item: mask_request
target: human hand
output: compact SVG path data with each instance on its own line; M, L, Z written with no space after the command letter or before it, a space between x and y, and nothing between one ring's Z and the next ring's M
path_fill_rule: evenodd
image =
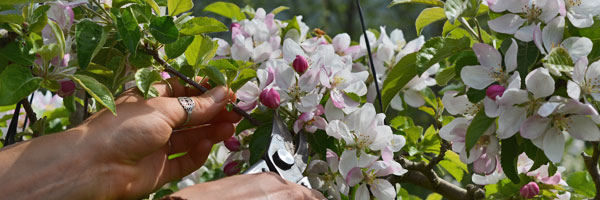
M188 187L169 196L180 197L184 199L270 199L325 199L323 195L318 191L309 189L305 187L286 180L275 173L269 172L256 174L238 175L210 182L203 183Z
M108 172L109 177L99 186L110 188L106 189L117 198L139 198L159 188L164 184L178 179L196 170L204 164L214 144L231 137L235 129L233 123L237 122L242 118L235 113L226 111L225 106L230 98L235 99L233 93L221 86L213 89L202 95L197 90L183 87L177 79L169 79L172 91L166 83L154 84L160 95L156 98L146 99L136 90L127 91L116 100L118 116L114 116L111 112L104 110L92 116L81 125L90 134L88 140L95 141L92 145L100 154L96 159ZM189 96L195 100L195 106L190 121L186 126L193 127L183 130L173 131L182 128L186 120L187 114L176 97ZM172 160L167 159L168 155L180 152L188 153Z

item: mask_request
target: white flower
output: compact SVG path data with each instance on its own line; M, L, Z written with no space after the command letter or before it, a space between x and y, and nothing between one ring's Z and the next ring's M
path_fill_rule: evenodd
M573 71L572 80L569 80L567 84L567 92L570 97L576 100L580 99L582 93L585 95L591 95L596 101L600 101L600 61L594 62L588 68L588 61L587 57L581 57L576 63Z
M384 114L376 114L374 106L370 103L366 103L359 109L349 114L343 121L335 120L330 121L326 129L326 133L331 136L336 138L345 140L348 146L355 146L359 149L368 148L374 150L381 150L390 144L390 142L393 138L393 134L391 128L383 124Z
M559 0L559 12L563 17L566 15L571 23L576 27L581 28L591 27L594 23L593 17L600 14L600 1L594 0Z
M436 74L440 66L436 62L436 64L432 66L420 76L416 76L410 81L406 84L402 90L402 92L404 95L404 99L409 106L417 108L425 104L424 96L420 92L427 88L429 86L437 85L436 84L435 78L430 76ZM390 103L390 106L394 109L401 111L404 109L402 99L399 94L394 97Z
M582 57L586 57L591 51L593 47L593 44L591 40L585 37L570 37L564 40L562 40L565 27L565 21L563 17L557 17L541 30L539 24L534 27L534 33L533 38L534 42L542 54L547 55L551 53L554 48L564 48L569 54L574 61ZM555 67L544 64L545 67L549 68L551 73L555 75L560 76L560 71L564 71L564 69L556 69Z
M565 141L565 133L568 133L575 138L587 141L596 141L600 139L600 131L595 123L590 116L597 116L598 113L591 105L578 102L577 100L569 99L555 96L541 106L538 110L536 114L526 119L520 127L520 133L523 138L531 139L534 145L542 149L547 157L554 163L560 162L564 151Z
M533 1L529 0L494 0L488 1L491 10L495 12L502 12L507 10L511 12L488 22L489 28L497 32L514 35L519 40L527 42L532 41L533 37L533 32L536 21L540 20L545 23L549 22L557 16L559 12L559 4L557 0L537 0ZM520 16L521 12L524 15L525 19Z
M480 138L476 145L471 149L468 157L467 155L465 143L467 129L471 121L463 117L459 117L454 119L453 121L446 125L441 128L439 134L442 139L452 142L452 150L459 153L461 161L465 163L469 164L481 159L485 160L489 160L494 156L498 155L499 147L498 139L492 135L495 129L495 125L490 126L484 133ZM492 170L486 170L491 173ZM486 154L486 156L482 157L483 154ZM495 164L492 166L495 167Z
M466 85L475 89L480 90L484 89L494 82L498 82L502 85L507 85L510 74L513 71L517 68L517 57L518 47L516 43L513 39L511 44L504 59L506 65L504 69L502 67L502 55L493 47L483 43L478 43L473 45L473 49L479 61L480 65L472 66L465 66L461 71L461 77Z

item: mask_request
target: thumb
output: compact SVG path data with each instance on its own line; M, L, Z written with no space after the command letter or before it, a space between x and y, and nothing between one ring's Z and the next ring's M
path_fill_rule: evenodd
M183 107L178 99L174 97L161 97L157 103L159 103L159 108L163 109L162 111L165 115L167 120L173 129L185 126L194 126L206 124L208 122L220 113L228 102L228 96L230 96L230 92L223 86L219 86L212 89L200 96L189 97L194 102L194 107L188 123L184 124L187 120L188 114Z

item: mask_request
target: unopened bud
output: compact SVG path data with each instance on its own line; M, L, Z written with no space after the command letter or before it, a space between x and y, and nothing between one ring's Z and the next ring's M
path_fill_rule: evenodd
M297 73L298 72L299 74L303 74L308 68L309 67L308 62L303 56L299 55L298 54L293 62L293 67Z
M57 93L59 96L64 98L68 96L72 95L75 89L75 84L72 80L69 80L65 81L61 81L59 82L61 86L60 90L57 91Z
M228 175L226 176L231 176L237 174L241 171L241 166L239 162L235 161L230 161L232 162L225 163L223 169L224 174Z
M239 140L234 136L233 136L228 139L224 141L225 146L228 150L233 151L238 151L242 148L240 148L241 144Z
M530 182L522 187L520 190L520 192L521 196L527 199L530 199L536 196L540 192L539 190L539 186L534 182Z
M271 88L270 89L266 89L262 91L259 97L262 104L270 108L275 108L279 107L280 101L280 96L278 92L275 89Z
M497 97L500 96L500 98L506 89L502 86L498 85L492 85L487 88L486 93L487 97L488 97L493 100L496 100Z

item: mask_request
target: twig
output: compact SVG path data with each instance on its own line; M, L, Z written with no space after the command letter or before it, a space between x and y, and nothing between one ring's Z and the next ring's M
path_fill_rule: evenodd
M600 153L598 148L599 146L598 142L592 142L593 151L592 156L587 155L585 152L582 152L582 156L584 160L585 165L593 180L595 185L596 190L596 194L594 198L595 200L599 200L600 198L600 174L598 168L598 161L600 157Z
M465 189L458 186L454 185L438 176L433 169L429 169L430 166L424 162L414 162L400 157L400 164L409 171L401 176L391 176L387 179L392 183L398 183L402 182L411 183L422 187L440 194L449 199L481 199L485 198L485 193L482 189L472 186Z
M155 60L163 66L167 72L176 76L180 78L180 79L193 86L197 89L204 93L208 91L208 89L202 86L196 82L188 78L188 77L176 70L159 56L158 51L147 48L145 49L146 53L153 56L154 60ZM254 125L259 126L262 124L243 110L241 109L236 105L232 103L231 103L233 106L233 110L245 118L251 123Z
M37 121L37 117L35 112L33 110L31 104L27 99L28 98L24 98L21 102L26 113L26 121L27 119L30 121L29 124L32 125ZM34 138L35 137L39 136L39 133L35 132L33 134ZM27 122L25 122L23 126L25 127L27 124Z
M436 157L432 158L426 167L428 170L432 170L434 166L444 159L445 153L449 148L450 144L446 141L445 140L441 140L441 145L439 154Z
M480 37L478 35L473 28L472 28L464 17L462 17L458 18L458 19L462 25L466 27L468 32L469 32L473 37L478 38L479 42L484 43L483 39Z

